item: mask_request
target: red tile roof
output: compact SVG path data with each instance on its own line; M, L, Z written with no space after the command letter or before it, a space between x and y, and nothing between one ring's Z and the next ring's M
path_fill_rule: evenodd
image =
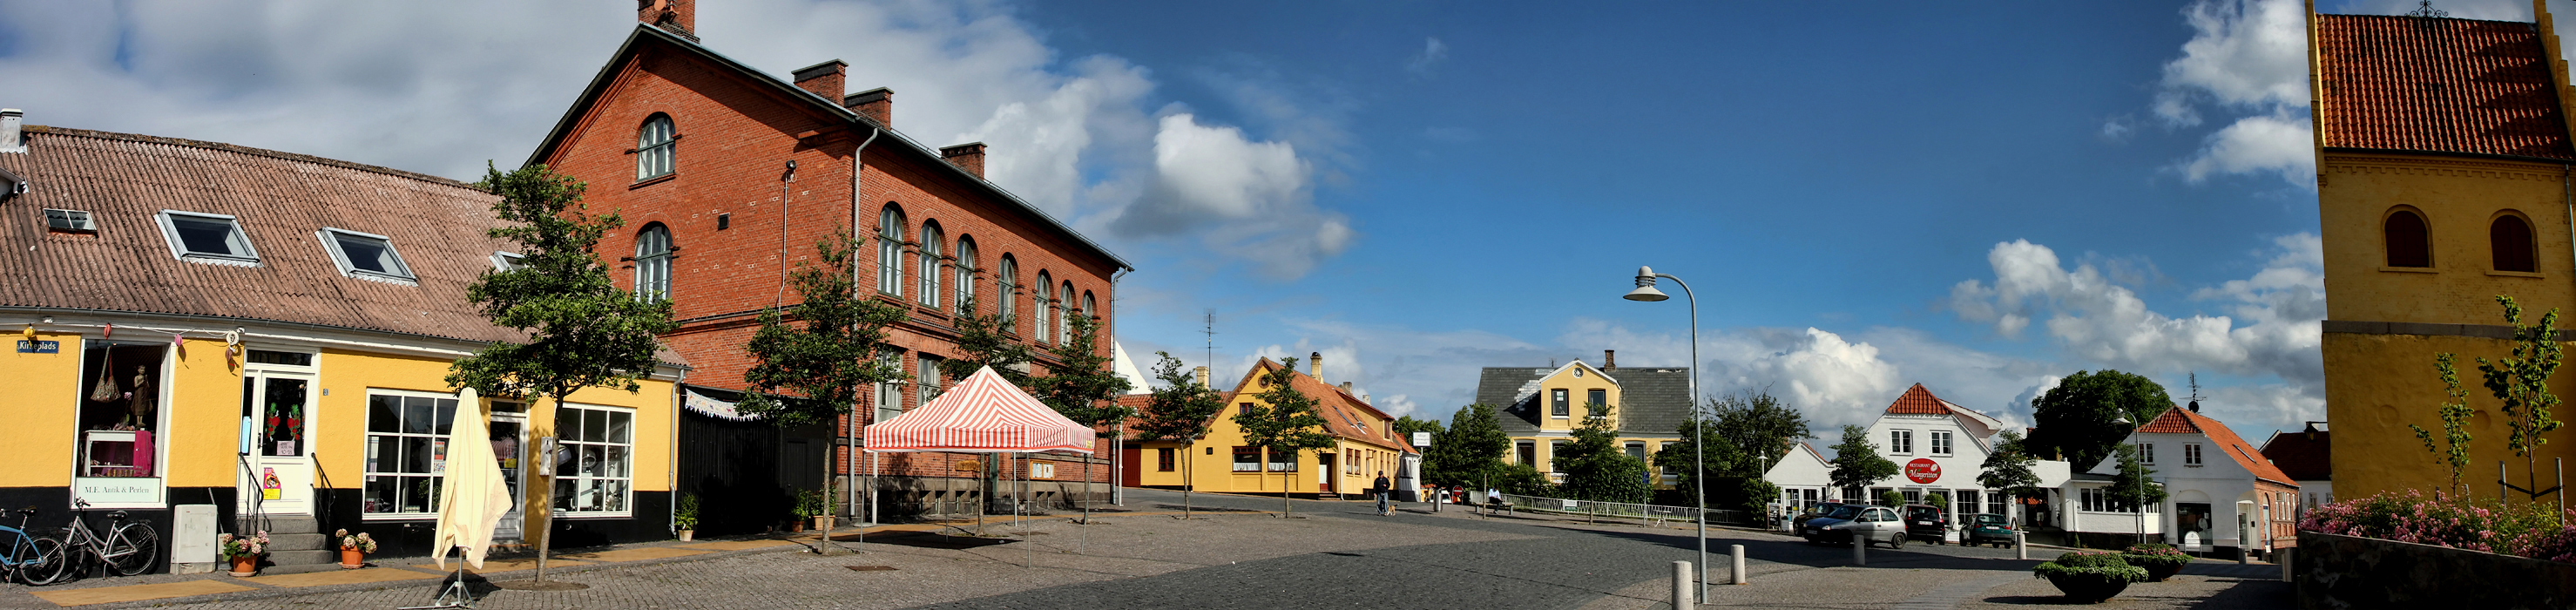
M2217 445L2219 450L2260 479L2295 486L2297 480L2284 473L2253 446L2241 438L2223 423L2182 407L2173 407L2137 430L2141 433L2201 434Z
M2317 15L2315 29L2322 103L2318 110L2324 147L2382 149L2576 159L2554 88L2550 61L2532 23L2399 16Z
M2260 452L2275 464L2285 474L2297 480L2331 480L2331 449L2330 432L2321 430L2279 433L2268 440Z
M1919 383L1916 383L1887 408L1886 413L1897 414L1949 415L1953 412L1945 403L1933 395Z

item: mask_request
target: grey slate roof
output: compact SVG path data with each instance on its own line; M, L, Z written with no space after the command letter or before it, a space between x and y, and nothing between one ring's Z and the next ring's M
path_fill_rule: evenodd
M1622 432L1629 434L1673 434L1689 418L1689 369L1674 367L1623 367L1607 373L1621 382L1623 404L1618 407ZM1544 416L1536 388L1539 381L1558 369L1530 367L1485 367L1481 374L1475 400L1496 407L1499 427L1508 434L1536 433Z
M1538 431L1539 406L1534 392L1526 389L1555 369L1522 367L1486 367L1480 377L1476 398L1477 402L1495 406L1499 427L1507 433L1529 433Z

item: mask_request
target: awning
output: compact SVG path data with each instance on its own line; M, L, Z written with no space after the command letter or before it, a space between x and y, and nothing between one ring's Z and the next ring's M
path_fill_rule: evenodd
M1091 453L1096 432L1066 418L999 376L988 366L959 382L936 399L888 421L868 425L864 427L865 450L870 453L936 451L1002 453L1020 453L1062 450Z
M761 418L742 414L735 408L740 399L740 393L692 386L683 386L683 405L688 411L715 418L730 421L754 421Z

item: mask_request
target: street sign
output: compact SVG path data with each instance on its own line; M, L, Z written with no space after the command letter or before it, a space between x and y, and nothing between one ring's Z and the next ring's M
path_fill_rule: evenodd
M59 353L60 342L52 340L18 340L17 345L17 353L35 353L50 354Z
M1419 447L1426 447L1431 445L1431 433L1427 432L1412 432L1412 445Z

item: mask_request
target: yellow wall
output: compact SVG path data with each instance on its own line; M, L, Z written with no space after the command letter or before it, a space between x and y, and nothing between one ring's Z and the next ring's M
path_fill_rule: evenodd
M57 354L17 354L15 342L29 339L14 329L4 337L10 348L0 353L0 388L0 395L9 396L4 410L12 432L0 435L0 464L10 465L0 469L0 487L54 487L69 486L73 467L79 385L77 380L81 355L81 336L73 334L39 333L33 339L59 341L63 349Z
M1152 441L1140 444L1139 484L1150 486L1183 486L1183 474L1196 481L1196 491L1243 493L1279 493L1283 476L1278 471L1233 472L1232 448L1244 445L1242 432L1232 419L1245 403L1267 406L1257 395L1264 390L1253 377L1246 377L1221 413L1211 423L1209 433L1179 458L1188 464L1177 464L1174 473L1155 472L1156 448L1181 446L1174 441ZM1373 485L1378 470L1384 470L1392 480L1400 463L1399 452L1365 443L1342 439L1334 448L1298 452L1298 470L1286 476L1289 493L1316 493L1319 489L1319 453L1335 454L1335 484L1340 493L1362 493ZM1350 414L1367 422L1373 432L1391 429L1392 420L1353 408ZM1361 452L1363 472L1350 475L1342 464L1351 449Z
M1606 405L1613 407L1612 422L1616 426L1616 407L1621 404L1621 388L1608 377L1583 362L1577 361L1541 380L1537 401L1541 415L1540 428L1545 431L1558 432L1569 432L1579 425L1579 420L1587 415L1586 407L1588 390L1606 390ZM1553 415L1553 392L1560 389L1568 391L1568 417L1560 418Z
M2477 411L2466 429L2473 436L2471 458L2461 477L2475 497L2494 498L2496 465L2503 460L2515 485L2524 485L2525 461L2505 448L2510 429L2497 411L2498 402L2482 387L2473 356L2507 357L2512 346L2507 341L2466 337L2327 333L2322 346L2328 378L2327 399L2332 438L2335 492L2339 499L2359 498L2385 491L2415 489L2430 492L2448 486L2450 473L2408 428L2409 423L2441 434L2436 406L2446 399L2433 365L2435 352L2458 353L2463 387L2469 394L2469 405ZM2552 458L2576 459L2576 436L2565 428L2542 437L2551 441L2536 452L2541 487L2553 485ZM2562 397L2576 397L2576 369L2562 369L2552 380L2552 392ZM2567 419L2569 408L2563 404L2555 410L2561 420Z
M189 338L172 362L166 378L170 387L166 431L156 436L156 442L166 443L165 486L170 487L230 487L236 484L236 461L242 404L240 371L220 340Z

